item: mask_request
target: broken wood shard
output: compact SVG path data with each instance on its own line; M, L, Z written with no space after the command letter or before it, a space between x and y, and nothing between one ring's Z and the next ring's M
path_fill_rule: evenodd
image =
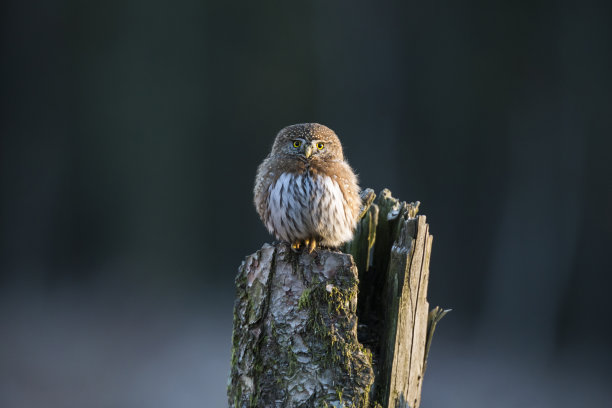
M244 260L236 277L237 297L235 304L231 372L228 388L229 406L234 407L418 407L427 356L436 325L447 311L435 307L430 313L426 296L432 240L425 217L417 215L418 203L399 202L385 188L376 199L373 191L368 189L362 195L364 209L353 241L347 244L343 252L319 249L312 254L292 251L287 244L267 245Z

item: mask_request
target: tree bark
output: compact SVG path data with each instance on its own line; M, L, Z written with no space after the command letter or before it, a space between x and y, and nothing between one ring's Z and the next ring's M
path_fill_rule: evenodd
M293 252L287 244L264 245L261 250L247 257L240 267L236 280L237 294L235 305L231 371L228 389L229 405L235 407L418 407L427 354L435 326L446 312L436 307L430 314L426 297L432 239L424 216L416 216L418 205L397 201L386 188L373 204L374 192L368 189L363 194L364 210L353 241L341 251L319 249L312 253Z

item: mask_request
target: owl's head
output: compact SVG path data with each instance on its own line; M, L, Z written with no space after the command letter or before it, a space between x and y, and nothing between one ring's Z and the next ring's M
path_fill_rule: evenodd
M295 157L301 160L343 160L343 153L340 141L336 134L326 126L316 123L306 123L293 125L283 128L278 134L272 148L272 155L277 154Z

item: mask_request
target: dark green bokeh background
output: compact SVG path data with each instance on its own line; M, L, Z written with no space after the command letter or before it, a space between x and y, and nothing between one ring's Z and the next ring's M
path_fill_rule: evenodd
M421 202L435 238L431 263L430 302L455 309L439 326L424 387L423 407L602 406L612 401L608 387L612 374L611 218L612 200L612 3L604 1L561 2L310 2L302 5L286 2L125 1L92 2L56 1L3 2L0 63L0 290L1 302L0 401L1 406L223 406L229 359L233 278L241 259L270 239L250 203L256 165L265 157L278 130L288 124L317 121L337 131L363 187L388 188L400 199Z

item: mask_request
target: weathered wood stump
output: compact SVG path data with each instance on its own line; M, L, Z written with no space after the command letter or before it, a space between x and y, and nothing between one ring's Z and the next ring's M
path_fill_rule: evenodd
M436 308L430 312L426 297L432 239L424 216L417 216L418 204L408 204L394 199L388 190L383 190L375 202L373 190L366 190L363 195L365 206L354 240L344 248L345 252L319 249L312 253L293 252L287 244L265 245L241 264L236 280L237 296L235 305L231 371L228 389L229 406L236 407L418 407L427 354L435 326L446 311Z

